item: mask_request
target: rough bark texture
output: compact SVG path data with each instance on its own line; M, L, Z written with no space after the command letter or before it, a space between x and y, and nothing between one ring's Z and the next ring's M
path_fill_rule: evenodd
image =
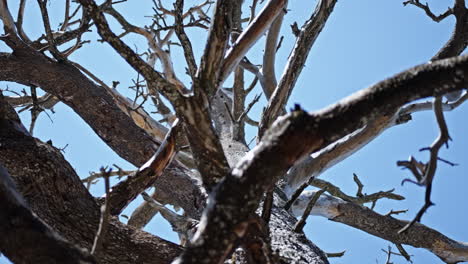
M83 185L73 169L64 158L59 150L28 135L22 127L17 116L7 117L3 115L0 130L0 161L7 169L16 183L19 191L30 205L32 210L42 220L66 239L80 247L90 249L98 226L100 215L99 206ZM117 261L121 263L152 263L156 262L167 263L180 253L180 247L142 231L136 230L123 224L117 219L111 219L103 251L96 257L100 263L113 263ZM9 107L3 98L0 102L1 109L5 109ZM128 254L131 252L138 252L142 254ZM22 166L17 166L18 162Z
M0 250L12 260L17 263L96 263L95 259L85 250L80 249L62 238L48 226L38 218L32 212L16 189L16 187L6 169L0 165L0 209L2 213L0 216L0 231L2 235L0 242Z

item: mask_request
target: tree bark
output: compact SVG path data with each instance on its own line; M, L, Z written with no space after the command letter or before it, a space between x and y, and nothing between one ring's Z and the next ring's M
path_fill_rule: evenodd
M99 206L81 182L77 174L64 158L59 150L30 136L23 127L14 111L1 96L0 101L2 126L0 126L0 161L7 169L34 213L54 230L66 239L80 247L90 249L99 224L100 214ZM123 224L116 218L110 220L103 250L96 257L99 263L168 263L181 252L181 248L174 244L147 233ZM29 253L34 255L34 250Z

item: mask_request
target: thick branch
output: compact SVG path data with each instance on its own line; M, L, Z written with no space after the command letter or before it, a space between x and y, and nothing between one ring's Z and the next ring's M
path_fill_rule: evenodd
M4 167L0 165L0 212L0 231L2 235L0 242L0 251L4 254L12 261L18 263L96 263L96 260L85 250L77 247L71 244L60 236L34 214L18 192L10 176ZM0 119L0 122L5 122L5 119Z
M387 128L391 125L394 119L394 115L382 115L367 123L365 127L333 143L314 155L314 157L310 156L294 165L286 176L286 183L284 187L285 193L289 196L301 185L309 179L311 179L320 175L329 168L335 165L348 157L352 154L360 149L383 132Z
M69 64L51 62L40 53L31 51L31 56L18 56L4 53L0 55L0 80L14 82L26 85L35 85L54 95L70 107L87 122L100 137L123 158L137 166L141 165L154 153L159 143L134 124L131 118L124 113L116 104L112 94L102 87L96 85L84 76L79 70Z

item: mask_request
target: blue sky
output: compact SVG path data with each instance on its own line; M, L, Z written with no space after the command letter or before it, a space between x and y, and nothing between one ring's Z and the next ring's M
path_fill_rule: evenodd
M324 107L348 95L415 65L425 62L435 54L449 38L453 28L454 19L450 17L439 23L432 22L421 9L411 6L403 6L401 1L361 0L357 1L339 1L326 26L310 53L309 58L289 102L290 106L298 102L305 110L312 111ZM384 214L390 210L410 209L408 213L399 217L411 220L423 202L424 189L410 184L401 187L400 182L411 174L396 167L396 161L406 159L411 155L426 160L428 153L419 153L419 149L430 145L439 133L432 112L413 114L413 120L406 124L392 128L351 157L324 173L321 178L338 185L347 193L354 195L356 188L351 176L355 172L364 184L364 192L370 193L395 188L397 193L406 197L406 201L398 202L383 200L378 202L376 211ZM436 206L431 207L424 217L422 223L439 231L451 238L462 241L468 241L468 231L462 223L466 223L468 216L466 187L468 183L466 172L468 141L466 119L467 105L445 115L453 140L448 149L441 150L441 157L461 165L453 167L440 163L435 179L432 199ZM55 114L49 113L53 121L43 114L39 118L34 135L43 140L51 139L56 147L66 146L65 156L82 177L87 177L90 171L96 171L102 166L115 164L130 170L132 166L115 155L72 110L60 103L55 109ZM381 252L391 243L344 225L318 217L310 217L305 230L311 240L326 252L347 251L343 258L331 259L331 263L385 263L385 253ZM137 74L106 44L96 43L94 33L84 37L94 41L75 53L71 59L82 64L107 83L117 80L121 82L119 91L132 98L124 89ZM296 21L300 26L315 8L315 1L291 0L282 30L285 39L277 60L277 72L279 77L293 43L289 25ZM120 6L132 23L139 24L149 21L144 15L151 15L151 1L133 0ZM28 5L25 23L26 31L31 37L40 35L43 30L36 1L30 1ZM158 216L145 229L173 241L178 240L167 223ZM407 251L413 255L413 263L444 263L427 250L406 246ZM62 17L61 1L52 1L50 8L52 23L55 27ZM190 31L197 57L204 48L204 35L199 31ZM262 39L247 56L253 63L261 63ZM434 13L444 12L451 1L433 1L428 2ZM145 41L139 37L130 36L125 39L130 46L138 45L141 50L146 48ZM180 54L174 54L175 67L184 81L184 63ZM258 121L265 100L263 96L260 103L255 106L250 116ZM92 187L93 195L102 195L103 187L99 184ZM255 135L254 128L248 127L247 142ZM24 123L29 124L29 113L21 114ZM404 258L394 257L393 263L405 263ZM137 206L141 199L137 199L125 213ZM4 51L6 47L0 43L0 50ZM4 258L0 258L0 263L6 262ZM9 87L18 87L12 83Z

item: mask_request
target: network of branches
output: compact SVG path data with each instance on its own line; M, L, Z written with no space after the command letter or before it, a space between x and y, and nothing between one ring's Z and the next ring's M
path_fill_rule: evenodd
M388 241L398 250L384 249L389 264L393 255L412 261L404 245L427 249L446 263L468 262L468 244L454 240L420 223L424 214L433 204L431 194L438 164L458 165L440 157L439 152L451 139L443 112L454 110L468 99L468 56L461 55L468 44L468 11L464 0L457 0L441 15L434 14L428 4L415 0L403 1L403 8L418 8L436 23L450 17L455 19L455 29L446 43L427 63L414 67L362 90L322 110L307 113L299 104L287 110L287 104L311 50L334 10L337 0L318 0L308 19L303 24L283 25L283 18L288 15L288 0L209 0L186 4L183 0L169 1L153 0L146 25L133 24L120 6L132 1L64 0L63 17L58 25L50 16L51 1L0 0L0 16L3 26L0 50L0 183L0 252L16 263L328 263L328 258L341 256L345 253L325 253L302 231L309 215L318 215L363 231ZM363 192L364 185L355 173L353 178L357 186L356 195L346 194L340 187L319 177L322 173L356 152L387 130L410 121L414 112L433 111L439 133L430 146L420 150L429 152L429 160L419 160L412 156L396 163L413 175L402 183L420 185L425 191L424 203L409 221L396 219L407 210L392 210L384 215L373 210L380 199L404 200L393 189L369 194ZM68 145L58 147L33 137L36 121L44 115L53 120L54 106L60 103L69 107L119 156L135 166L136 170L127 170L115 164L80 178L62 154ZM105 44L134 70L129 87L123 87L124 80L105 81L72 58L87 46ZM179 243L170 242L142 230L158 212L180 237ZM35 39L24 27L25 9L35 8L42 20L33 22L41 26L40 36ZM293 44L285 65L279 65L276 58L284 39L291 39ZM125 208L140 195L144 200L123 223L119 217ZM104 181L105 196L93 198L88 189L99 181ZM264 38L260 62L249 57L249 51L258 47ZM251 114L262 97L268 102L259 116ZM24 127L18 115L30 111L29 129ZM127 40L131 35L145 40L145 45L137 46ZM203 42L204 50L195 50L193 41Z

